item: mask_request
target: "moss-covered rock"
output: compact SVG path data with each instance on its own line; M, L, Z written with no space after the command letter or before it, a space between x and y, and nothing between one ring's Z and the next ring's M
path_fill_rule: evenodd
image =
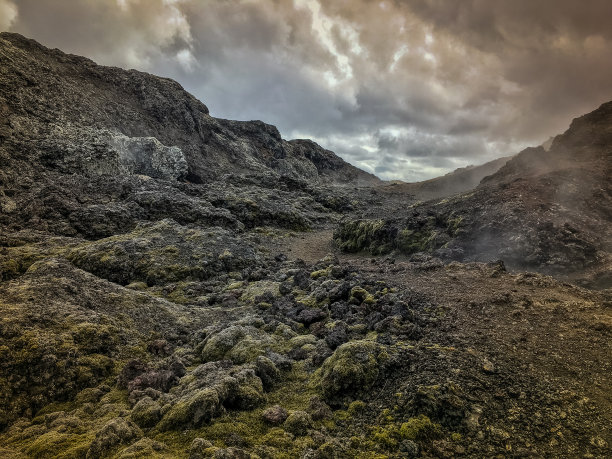
M264 354L274 343L274 339L266 333L259 330L252 326L233 325L212 335L207 339L202 351L202 357L204 361L215 361L223 359L229 359L237 364L241 364L255 361L260 356Z
M307 435L308 429L312 427L312 420L309 414L304 411L295 411L290 413L283 424L283 428L294 435L298 436L302 436Z
M209 421L222 412L222 407L218 392L214 389L210 388L206 388L201 390L185 400L180 400L175 404L171 408L163 417L157 426L161 430L173 430L196 426Z
M87 452L87 458L98 458L109 454L114 449L120 445L130 442L142 436L140 429L132 422L123 418L115 418L106 423L97 433Z
M428 216L418 216L401 221L393 220L354 220L343 223L334 234L334 240L339 248L346 252L353 252L366 251L373 255L381 255L396 250L408 254L419 252L431 252L445 245L454 237L460 234L463 218L452 213L446 215Z
M256 374L254 370L248 368L244 368L234 375L237 382L236 386L232 385L228 392L225 402L229 407L245 410L250 410L259 406L266 401L266 397L264 393L262 381Z
M143 428L149 428L155 426L161 418L161 408L158 402L154 401L149 397L144 397L138 401L132 410L130 417L137 425Z
M389 253L393 250L395 238L397 234L397 228L393 225L383 220L356 220L342 223L334 234L334 240L337 245L342 251L353 252L367 251L373 255Z
M189 459L203 459L207 457L211 457L213 453L212 449L214 444L208 440L204 438L196 437L192 442L189 448Z
M231 232L218 228L203 230L184 227L172 220L167 219L153 223L144 223L128 233L82 244L67 252L67 258L80 268L111 281L125 285L143 282L151 286L190 279L201 280L221 272L231 272L258 264L258 256L255 250L247 241L235 237Z
M326 360L316 374L315 381L328 401L337 402L339 399L368 391L376 382L381 374L385 364L389 358L384 346L374 342L364 340L346 343L337 348L333 355Z
M169 449L165 444L149 438L142 438L131 445L123 449L116 454L119 459L138 459L149 458L154 459L167 457L171 456Z
M259 356L256 360L255 365L255 371L257 376L261 379L264 389L268 391L274 388L275 385L280 381L282 376L280 371L272 360L268 358L263 356Z
M88 451L93 435L90 433L77 435L73 434L67 429L61 427L47 431L42 430L27 446L25 452L27 456L39 458L52 457L53 451L60 451L69 457L85 457ZM24 457L21 455L16 454L13 456L8 454L7 457Z
M440 436L441 434L441 428L439 424L434 424L426 415L420 415L417 417L411 418L406 422L401 424L399 431L399 434L402 439L413 440L430 440Z
M237 364L241 364L254 361L264 354L271 341L265 336L253 337L255 336L247 336L242 339L227 353L227 357Z
M208 339L202 351L202 357L204 361L214 361L222 359L225 355L229 351L246 335L246 331L245 327L239 326L231 326L226 329L219 332Z

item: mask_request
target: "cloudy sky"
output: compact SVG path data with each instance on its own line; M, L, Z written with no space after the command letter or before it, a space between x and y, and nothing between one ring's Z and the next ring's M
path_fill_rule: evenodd
M612 1L608 0L189 0L0 0L0 30L16 31L50 46L90 57L99 63L143 70L175 79L207 105L214 116L241 120L260 119L277 126L285 138L312 138L349 161L385 179L421 180L519 151L525 146L536 145L565 130L572 118L587 112L612 98Z

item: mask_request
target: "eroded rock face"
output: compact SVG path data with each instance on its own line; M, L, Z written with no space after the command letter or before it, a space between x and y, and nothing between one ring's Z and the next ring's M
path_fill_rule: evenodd
M85 128L58 128L53 133L38 142L39 147L42 153L43 162L58 167L67 172L78 172L90 175L141 175L164 180L177 180L184 179L188 172L187 162L180 148L173 146L169 147L164 145L154 137L129 137L120 133L110 131Z
M176 180L184 178L187 174L188 169L187 162L180 148L174 146L170 147L163 146L155 137L140 137L132 138L120 135L112 137L110 144L116 151L120 170L124 170L129 174L137 174L146 175L154 178L172 180Z

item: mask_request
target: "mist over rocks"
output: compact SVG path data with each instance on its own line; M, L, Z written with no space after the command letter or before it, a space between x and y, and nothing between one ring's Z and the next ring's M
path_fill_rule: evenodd
M585 286L605 288L610 217L610 104L574 122L567 133L556 137L548 153L542 147L417 184L383 183L310 140L283 140L275 127L260 121L219 120L175 82L139 72L98 66L88 59L48 49L17 34L0 34L0 405L0 457L218 457L279 458L505 456L570 457L582 454L603 458L611 454L610 364L612 319L609 290L589 290L560 280L577 279ZM556 275L516 272L524 267Z
M422 184L395 186L399 192L417 193L424 189L423 195L427 201L413 203L407 210L377 212L371 220L347 220L336 232L335 239L340 246L351 252L365 250L375 254L385 254L395 251L408 255L424 251L445 260L470 261L486 261L501 259L512 269L540 271L599 288L610 288L609 270L612 265L612 242L609 228L612 212L612 137L612 102L607 102L591 113L575 119L566 132L555 137L548 151L541 147L529 148L500 163L472 189L432 199L432 194L452 183L453 176L461 177L461 171ZM386 186L382 191L393 197L398 191Z

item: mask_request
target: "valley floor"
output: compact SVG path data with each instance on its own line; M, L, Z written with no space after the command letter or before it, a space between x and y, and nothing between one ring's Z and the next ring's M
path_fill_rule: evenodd
M8 383L4 386L5 420L9 426L0 435L0 457L180 457L259 458L532 457L610 457L612 450L612 299L607 291L590 291L540 274L507 272L501 263L445 263L425 254L393 258L339 253L334 247L332 226L308 232L291 232L260 228L249 234L267 260L258 268L220 274L208 280L172 282L168 270L188 269L172 263L179 249L173 245L155 248L159 230L165 245L175 238L179 247L217 234L197 232L164 221L100 241L81 243L60 240L5 248L5 257L22 257L24 267L14 279L0 283L4 336L11 340L1 360ZM140 251L155 250L147 266L150 283L104 279L122 272L126 249L141 243ZM218 259L235 257L225 250ZM166 275L160 287L154 279Z

